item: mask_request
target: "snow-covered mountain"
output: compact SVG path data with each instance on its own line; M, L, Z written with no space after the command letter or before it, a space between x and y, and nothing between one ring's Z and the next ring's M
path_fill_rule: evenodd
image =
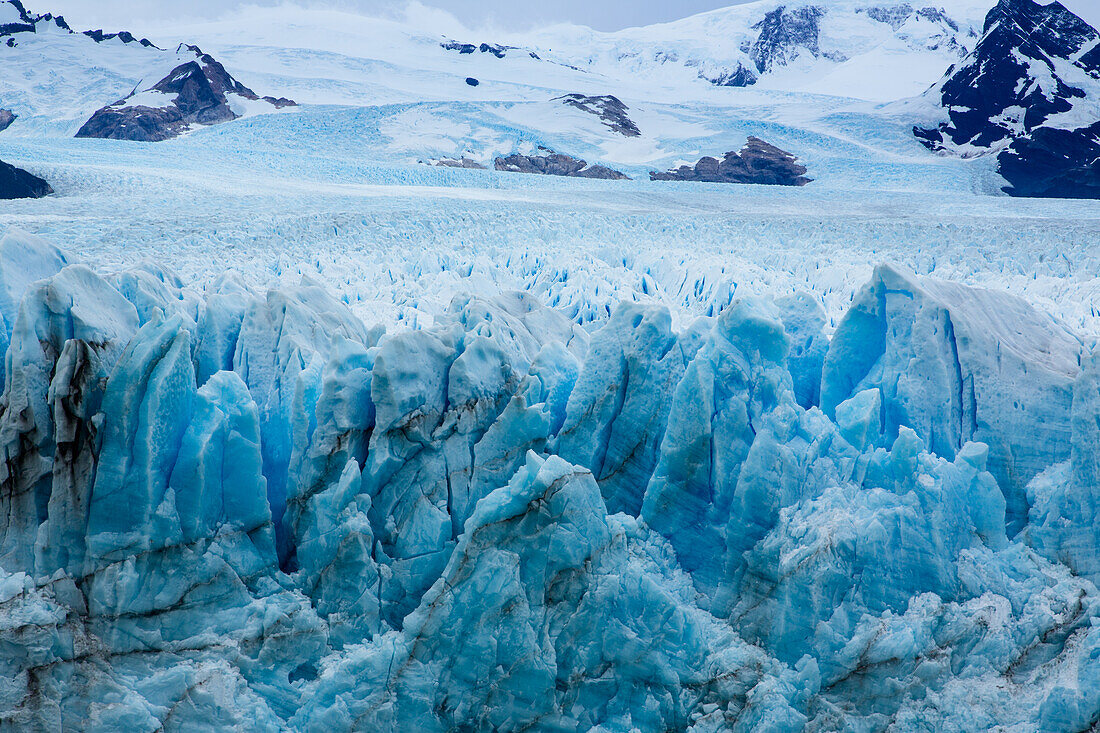
M1044 5L1032 0L1001 0L987 17L982 38L973 52L926 95L942 108L946 119L934 128L916 128L915 133L933 149L968 155L999 153L999 171L1008 181L1010 194L1092 198L1100 196L1100 39L1099 31L1057 1Z
M753 136L808 162L814 181L828 181L813 165L814 148L826 152L834 146L821 142L822 118L859 100L896 99L924 89L975 42L982 0L953 0L949 8L914 7L906 3L843 3L785 5L765 0L661 25L609 34L573 27L488 36L458 26L424 30L411 21L366 18L341 11L287 7L248 7L219 19L163 28L152 34L157 46L128 42L131 34L94 34L101 42L43 21L5 52L8 67L21 72L0 78L0 105L13 111L18 121L5 133L12 136L85 135L162 140L190 123L274 111L243 86L223 100L218 88L230 89L240 78L264 92L306 104L378 109L394 104L418 106L394 111L378 130L388 141L385 153L404 161L465 159L490 169L498 157L533 155L540 146L636 178L740 148ZM231 82L211 81L195 42L223 63ZM196 92L180 104L179 78L196 79ZM741 88L719 78L745 68ZM20 19L27 13L8 3Z
M568 25L527 32L476 31L442 24L428 30L414 20L368 18L339 10L248 7L212 21L166 26L153 37L201 45L240 75L278 75L294 85L274 91L306 103L376 103L402 100L451 98L460 93L450 85L451 76L497 83L477 90L477 98L498 97L504 84L513 98L526 87L677 100L710 98L715 85L752 85L764 89L813 92L872 100L886 100L920 94L975 45L992 0L953 0L927 7L899 0L846 0L835 2L760 0L674 22L609 33ZM336 84L301 84L307 79L340 81Z
M1095 120L1100 112L1100 33L1055 1L1044 6L1034 0L1000 0L987 16L983 36L971 55L951 70L928 94L945 108L948 121L924 134L931 145L949 145L962 153L986 152L1044 125L1063 127Z
M695 76L714 85L739 86L757 85L770 89L811 92L877 100L895 99L923 91L947 66L963 57L976 44L989 3L984 0L956 0L945 5L915 6L907 2L844 1L836 2L788 2L764 0L696 15L676 22L606 34L574 34L571 29L538 33L528 40L539 52L596 73L652 80L673 76L680 84Z

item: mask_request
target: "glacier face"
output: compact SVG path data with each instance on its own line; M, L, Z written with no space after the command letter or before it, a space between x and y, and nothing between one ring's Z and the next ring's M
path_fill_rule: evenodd
M366 323L316 281L256 291L229 274L197 292L164 267L149 262L112 274L98 272L41 239L12 230L0 242L0 308L7 347L0 415L0 728L23 730L691 730L1083 730L1100 718L1100 592L1099 356L1070 329L1017 297L879 266L832 333L815 297L743 298L681 326L663 305L625 301L588 329L527 293L458 297L430 326L384 330Z

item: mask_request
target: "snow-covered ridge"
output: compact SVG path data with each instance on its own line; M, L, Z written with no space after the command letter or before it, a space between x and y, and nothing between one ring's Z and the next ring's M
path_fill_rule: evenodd
M553 48L557 55L582 68L607 75L637 75L651 80L666 75L686 80L691 73L717 85L743 86L756 84L765 88L823 93L879 100L894 99L923 91L946 67L963 56L976 43L989 2L957 2L925 7L904 2L775 2L764 0L705 13L670 23L607 34L587 33L571 39L573 29L536 33L527 41L537 49Z
M26 38L25 34L49 33L58 31L71 34L75 33L62 16L56 16L51 13L35 14L29 12L20 0L3 0L0 4L0 38L6 38L5 43L10 47L15 47L21 39ZM116 39L124 44L135 43L148 47L154 46L148 39L143 38L139 39L126 30L113 33L106 33L101 29L83 31L84 35L99 43Z
M415 19L375 18L332 10L283 7L242 9L217 20L162 29L166 37L186 38L216 52L233 47L295 49L383 62L395 68L438 71L465 68L473 79L513 82L535 80L539 85L568 92L601 93L583 83L603 82L606 92L624 93L643 88L676 98L705 96L715 84L755 84L768 89L805 91L885 101L921 93L976 43L990 0L960 0L928 6L899 1L855 0L823 3L764 0L705 13L671 23L607 33L571 25L521 32L479 31L437 24L429 30Z
M171 109L178 90L165 99L158 97L171 82L167 77L190 62L198 62L198 73L218 88L204 96L211 97L228 90L233 99L191 99L192 107L182 117L202 117L201 109L208 109L223 102L229 113L208 112L205 117L229 119L264 110L251 104L260 98L230 76L218 63L191 44L175 44L165 51L146 39L137 39L130 32L105 33L100 29L77 34L60 16L31 14L16 0L5 0L0 6L0 58L9 71L0 82L0 98L17 116L14 133L35 135L59 129L72 135L99 109L119 99L140 93L146 95L138 101L149 109Z

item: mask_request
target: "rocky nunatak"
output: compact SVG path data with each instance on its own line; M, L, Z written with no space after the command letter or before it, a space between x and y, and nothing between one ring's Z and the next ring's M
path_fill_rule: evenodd
M706 155L693 165L682 165L666 172L650 172L650 180L732 183L750 183L772 185L803 186L813 180L805 176L807 168L799 163L795 156L756 137L750 136L744 147L738 152L730 151L720 160Z
M559 176L617 180L630 179L625 173L600 165L589 165L585 160L555 152L547 148L539 147L540 155L526 155L517 153L495 159L494 166L497 171L528 173Z
M76 137L113 139L150 142L163 141L177 136L194 125L210 125L233 120L241 116L238 111L245 102L265 102L277 108L296 105L293 101L285 98L261 97L232 77L218 61L193 45L185 48L197 57L178 66L151 88L136 92L97 111L78 131Z
M564 104L594 115L600 119L603 124L613 131L627 137L638 137L641 133L635 122L628 115L628 107L619 99L612 95L592 96L576 93L556 97L554 101L560 101Z

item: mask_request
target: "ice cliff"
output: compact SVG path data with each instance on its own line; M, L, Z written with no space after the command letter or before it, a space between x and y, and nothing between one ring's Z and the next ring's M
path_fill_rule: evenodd
M1100 355L1051 317L1014 297L879 267L832 335L820 306L807 294L738 302L679 330L663 306L625 302L587 331L528 295L458 299L432 327L388 333L364 323L315 281L257 293L229 274L200 294L157 265L99 273L41 239L13 230L0 241L0 314L6 351L0 425L0 728L15 730L679 730L686 731L1085 730L1100 720L1100 530Z

